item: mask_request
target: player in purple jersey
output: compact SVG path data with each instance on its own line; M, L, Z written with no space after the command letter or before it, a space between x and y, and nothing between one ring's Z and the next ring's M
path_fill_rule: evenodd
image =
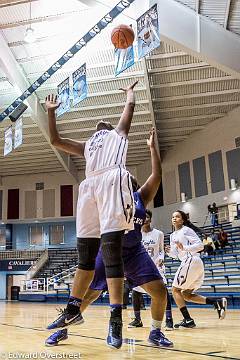
M153 345L163 347L170 347L174 344L165 337L161 330L162 323L166 306L166 289L158 270L142 244L141 228L144 222L146 214L146 207L156 194L161 180L161 164L159 155L157 151L154 139L155 134L153 129L151 133L148 142L151 154L152 173L143 186L139 187L135 179L132 179L133 183L135 207L134 222L134 230L130 231L124 236L123 247L123 258L125 275L131 287L141 286L151 297L151 307L152 325L148 340ZM105 271L101 251L99 251L96 261L95 271L95 275L89 289L85 295L80 310L82 312L94 301L99 297L102 291L107 289L107 285ZM56 345L61 341L67 339L67 330L63 329L51 335L45 342L47 346L52 346Z

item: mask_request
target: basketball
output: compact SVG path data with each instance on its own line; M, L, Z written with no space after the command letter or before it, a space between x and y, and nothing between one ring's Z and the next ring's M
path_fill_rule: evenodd
M132 45L134 40L134 33L133 29L129 26L124 24L121 24L113 29L111 35L111 40L115 48L120 49L125 49Z

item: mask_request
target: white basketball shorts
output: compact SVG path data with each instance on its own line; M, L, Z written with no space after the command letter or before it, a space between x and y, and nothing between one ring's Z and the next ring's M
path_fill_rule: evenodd
M172 285L173 286L180 289L185 290L195 290L199 289L202 285L204 280L204 266L200 256L191 256L187 258L188 259L182 261L175 275Z
M134 228L133 222L134 206L132 187L129 173L125 168L115 167L110 169L98 172L82 181L79 187L79 192L77 206L76 226L77 230L77 237L92 238L99 238L103 234L116 231L127 230L133 230Z

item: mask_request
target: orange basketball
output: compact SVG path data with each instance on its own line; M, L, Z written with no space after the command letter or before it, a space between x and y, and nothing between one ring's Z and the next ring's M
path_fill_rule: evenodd
M132 45L134 40L134 33L133 29L129 26L124 24L121 24L113 29L111 35L111 40L115 48L121 49L125 49Z

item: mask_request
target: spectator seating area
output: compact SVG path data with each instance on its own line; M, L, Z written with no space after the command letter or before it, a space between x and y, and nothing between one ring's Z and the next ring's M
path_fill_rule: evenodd
M76 248L64 248L62 249L57 248L53 249L48 249L48 254L49 258L47 262L40 270L36 275L35 278L50 278L57 274L58 274L76 265L77 265L77 261L78 257Z

